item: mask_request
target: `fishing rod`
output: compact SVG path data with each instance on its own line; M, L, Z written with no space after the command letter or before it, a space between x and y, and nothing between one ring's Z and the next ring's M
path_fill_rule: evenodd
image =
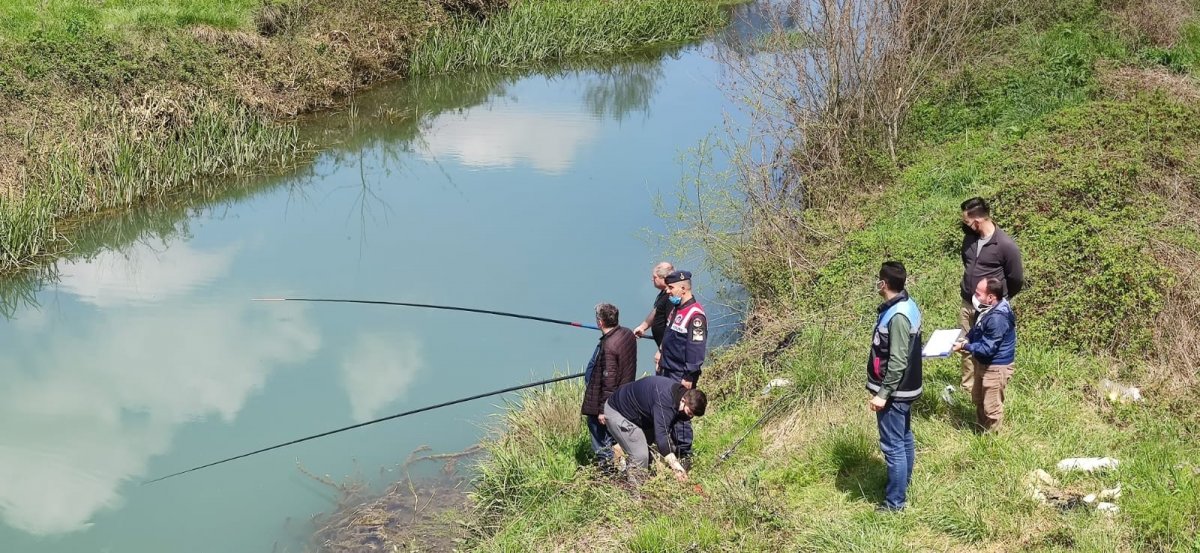
M293 440L184 470L143 482L142 485L150 484L195 471L292 445L386 421L457 404L482 398L566 380L583 377L585 373L580 373L552 378L532 383L513 386L501 389L411 410L381 418L328 431Z
M411 307L479 313L545 322L595 330L600 330L597 326L583 323L507 312L452 306L405 302L370 300L319 298L255 298L251 301L285 301L308 302L343 303ZM651 338L647 334L642 338Z

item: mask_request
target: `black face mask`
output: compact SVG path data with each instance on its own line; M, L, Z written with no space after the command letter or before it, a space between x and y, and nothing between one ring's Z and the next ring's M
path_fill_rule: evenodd
M962 232L967 235L973 235L977 234L975 230L971 227L965 223L960 222L960 227Z

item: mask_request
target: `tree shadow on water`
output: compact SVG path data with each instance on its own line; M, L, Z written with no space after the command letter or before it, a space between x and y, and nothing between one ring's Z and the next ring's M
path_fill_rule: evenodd
M884 501L884 490L887 480L887 469L879 454L877 443L872 441L864 434L842 435L835 439L830 452L831 459L837 469L835 486L851 498L877 504Z

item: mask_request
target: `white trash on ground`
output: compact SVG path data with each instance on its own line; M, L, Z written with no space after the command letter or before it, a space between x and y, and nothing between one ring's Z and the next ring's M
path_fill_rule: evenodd
M1140 402L1144 400L1138 387L1127 386L1114 382L1108 379L1103 379L1100 384L1101 389L1109 401L1115 403L1121 403Z
M953 385L947 385L943 390L941 394L941 399L946 403L951 405L955 404L955 400L954 396L955 388Z
M1093 472L1099 470L1115 469L1119 466L1119 461L1113 458L1107 457L1098 458L1094 457L1088 458L1069 458L1061 460L1057 465L1058 470L1066 472L1074 471Z
M761 393L762 397L768 395L773 389L778 388L791 386L793 383L789 380L784 378L777 378L770 381L763 389Z

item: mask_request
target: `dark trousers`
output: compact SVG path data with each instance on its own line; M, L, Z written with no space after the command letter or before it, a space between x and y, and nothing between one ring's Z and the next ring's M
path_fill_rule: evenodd
M890 509L904 509L907 501L907 492L915 462L915 444L911 426L911 403L889 401L883 410L876 413L880 439L880 447L887 466L888 480L885 490L885 506Z
M674 423L670 429L671 437L671 443L674 444L676 456L682 459L690 456L692 452L693 440L693 432L691 420L681 420ZM677 382L681 382L683 377L682 373L664 373L661 374L668 377ZM692 382L693 387L697 386L699 382ZM671 452L659 452L665 455Z
M612 446L614 442L606 426L600 423L597 415L585 415L586 421L590 435L592 449L598 462L611 462L613 458Z

